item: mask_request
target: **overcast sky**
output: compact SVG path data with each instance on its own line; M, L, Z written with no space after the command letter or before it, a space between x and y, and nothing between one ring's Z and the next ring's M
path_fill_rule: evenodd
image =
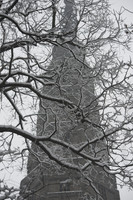
M133 0L110 0L108 1L112 4L115 9L116 9L117 6L118 10L121 6L123 6L128 9L132 11L133 11Z
M133 0L110 0L109 2L111 3L113 8L116 10L116 9L119 10L120 10L120 9L122 6L131 11L132 12L133 12ZM123 189L119 189L120 193L120 200L133 200L133 190L131 191L128 190L128 188L121 188ZM126 23L133 23L133 13L125 12L124 17L124 18L126 21ZM133 57L132 58L133 60Z
M124 8L131 11L132 12L133 12L133 0L109 0L110 3L115 10L120 10L121 7L125 7ZM127 21L125 22L133 23L133 13L128 12L128 11L124 13L124 19Z

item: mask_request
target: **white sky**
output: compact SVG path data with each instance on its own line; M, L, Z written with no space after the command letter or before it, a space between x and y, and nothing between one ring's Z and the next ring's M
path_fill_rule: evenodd
M109 0L110 4L111 3L114 8L114 9L118 9L122 6L126 7L124 8L131 10L129 11L133 11L133 0Z
M123 6L127 9L128 9L133 12L133 0L110 0L111 1L109 1L111 5L112 3L112 7L116 10L116 9L119 10L120 10L121 6ZM120 189L119 187L120 195L120 199L123 200L133 200L133 189L132 191L128 191L128 190L129 189L125 188ZM126 12L125 13L124 17L127 23L133 23L133 14ZM13 182L16 182L16 187L18 183L21 178L21 176L20 172L16 172L16 176L14 174L13 176L15 176L16 177L16 181ZM11 174L10 178L9 176L10 181L14 179L12 176Z

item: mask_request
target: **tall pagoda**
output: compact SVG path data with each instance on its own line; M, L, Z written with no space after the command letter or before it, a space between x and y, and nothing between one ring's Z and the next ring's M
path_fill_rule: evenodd
M77 13L74 0L64 0L65 7L63 17L60 24L64 38L58 39L58 45L53 47L52 56L52 60L47 70L44 82L46 83L42 89L42 93L55 98L53 99L64 99L64 102L55 101L51 100L41 99L38 115L37 124L37 136L45 136L51 138L56 141L61 141L65 144L77 148L84 145L86 141L91 141L103 134L98 125L100 124L99 106L96 98L93 77L93 70L89 68L87 63L84 58L84 52L80 43L76 40L77 22ZM48 155L37 147L35 144L32 144L28 159L27 170L27 176L21 181L20 192L21 199L32 200L120 200L117 189L115 176L109 174L92 159L98 159L99 155L104 162L107 163L108 157L106 146L106 142L104 140L100 140L95 143L91 143L85 146L82 151L81 156L69 148L66 147L48 140L44 142L47 148L52 151L57 158L63 162L60 163L68 163L70 167L65 167L50 159ZM70 166L78 166L76 167L82 171L75 170ZM86 163L88 164L85 170L82 170ZM82 155L88 155L88 162L87 157ZM47 77L51 77L50 81Z

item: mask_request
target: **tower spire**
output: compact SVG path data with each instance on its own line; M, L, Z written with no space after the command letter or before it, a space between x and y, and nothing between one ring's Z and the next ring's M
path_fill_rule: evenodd
M77 20L77 9L75 5L75 1L73 0L64 0L65 7L63 17L61 24L62 30L63 33L68 35L75 36L76 32Z
M78 22L77 17L77 9L74 0L64 0L64 12L62 14L62 18L60 22L60 25L61 31L63 35L63 39L74 40L75 40L77 31L77 26ZM71 51L74 52L75 55L79 54L81 55L79 52L79 48L78 50L77 47L69 43L63 43L65 42L61 39L60 38L58 42L62 44L60 45L55 45L53 48L52 54L54 62L54 64L56 60L59 63L64 62L64 59L72 57L72 55Z

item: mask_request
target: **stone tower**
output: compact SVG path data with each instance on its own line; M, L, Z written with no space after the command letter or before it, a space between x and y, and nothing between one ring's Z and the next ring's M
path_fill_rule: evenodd
M20 186L22 199L31 200L93 200L119 200L119 193L117 190L115 176L107 174L96 162L99 156L106 162L108 158L105 141L100 140L95 143L86 143L102 135L102 133L98 125L100 122L98 103L96 100L92 71L88 66L84 59L84 53L82 48L77 47L83 45L74 45L70 43L63 43L63 39L58 41L59 46L54 46L52 54L53 57L46 74L50 79L45 78L45 83L47 83L42 89L42 93L51 96L51 100L42 99L40 102L40 108L38 113L37 126L37 136L45 136L50 139L44 142L47 152L52 152L61 163L61 165L50 159L47 153L41 151L35 144L32 144L31 151L28 158L27 175L22 181ZM62 32L66 34L66 39L72 39L76 44L76 28L77 24L76 11L74 0L64 0L65 5L64 16L61 24ZM74 152L74 148L82 147L81 153ZM67 163L68 168L63 166L63 163ZM73 170L77 167L82 170ZM64 145L69 144L69 148ZM84 170L87 163L86 171ZM59 143L63 142L63 146Z

